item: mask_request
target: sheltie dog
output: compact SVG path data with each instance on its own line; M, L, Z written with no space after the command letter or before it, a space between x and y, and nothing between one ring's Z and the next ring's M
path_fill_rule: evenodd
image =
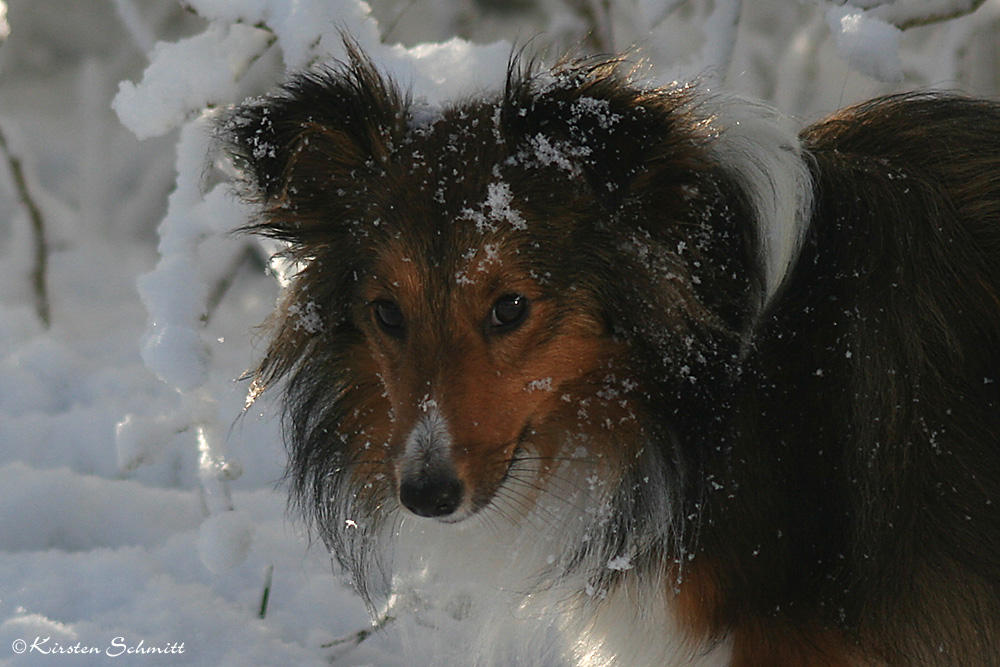
M475 641L440 655L439 663L602 666L725 665L736 667L1000 666L1000 104L941 94L904 94L861 103L798 132L766 106L685 86L645 87L619 59L580 59L543 71L514 57L503 90L436 108L414 101L353 46L347 63L295 75L278 93L243 104L220 122L220 140L246 178L240 193L260 210L248 231L281 240L297 270L273 317L269 347L255 372L250 399L276 385L283 399L291 497L373 609L381 601L466 627Z

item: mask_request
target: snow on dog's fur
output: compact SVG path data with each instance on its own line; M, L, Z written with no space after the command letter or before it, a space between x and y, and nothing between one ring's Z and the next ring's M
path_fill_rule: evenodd
M573 60L541 74L515 61L501 93L449 105L430 118L353 48L348 64L295 75L280 93L245 104L227 117L220 134L246 175L245 195L261 208L248 230L284 241L299 269L273 318L271 343L255 375L251 398L276 384L284 396L291 496L367 600L463 618L478 641L447 659L457 664L702 665L996 665L1000 657L1000 301L1000 109L992 103L928 94L884 98L846 110L797 134L768 108L686 87L651 89L630 81L619 60Z

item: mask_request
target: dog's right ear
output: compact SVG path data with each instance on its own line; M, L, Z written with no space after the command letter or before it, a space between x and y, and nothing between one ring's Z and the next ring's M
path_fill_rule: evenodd
M367 187L379 176L393 146L393 138L403 133L407 103L395 85L380 75L370 60L353 44L347 43L349 60L336 69L323 69L295 75L278 93L242 104L221 120L218 136L222 146L231 156L244 178L244 198L260 206L261 217L244 230L288 241L300 247L323 242L341 226L362 216L368 204Z

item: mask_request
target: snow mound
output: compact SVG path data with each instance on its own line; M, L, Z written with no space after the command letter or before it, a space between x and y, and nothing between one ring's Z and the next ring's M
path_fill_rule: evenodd
M826 18L838 55L850 64L852 68L881 81L901 81L904 77L899 53L902 31L894 25L868 15L863 11L849 5L833 6L827 11Z

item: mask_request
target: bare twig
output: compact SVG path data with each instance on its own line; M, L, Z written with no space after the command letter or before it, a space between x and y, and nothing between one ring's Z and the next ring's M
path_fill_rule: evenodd
M273 564L267 566L265 573L265 582L258 613L258 617L261 619L265 619L269 601L273 578Z
M611 14L612 10L611 0L563 0L564 4L574 13L582 19L589 29L584 41L593 52L606 54L613 53L615 49Z
M901 0L897 2L887 3L871 10L871 15L894 25L902 30L950 20L973 13L983 4L986 0Z
M348 635L331 641L322 645L321 648L329 648L337 650L337 654L333 657L331 661L343 655L359 645L373 634L395 620L396 618L387 614L383 614L374 622L371 628L364 628Z
M710 71L715 71L721 80L730 67L735 46L739 24L742 12L742 0L715 0L712 11L705 22L704 27L705 41L701 49L699 60Z
M651 2L645 3L645 7L646 17L649 23L648 28L651 30L665 21L667 17L675 11L679 7L688 0L662 0L659 2Z
M30 191L21 161L11 151L1 128L0 130L0 150L9 167L15 189L29 217L34 241L34 268L32 272L32 281L37 315L46 329L51 326L51 315L47 284L47 273L48 253L44 220L40 210Z
M143 20L139 11L132 0L113 0L114 7L119 18L136 47L141 51L148 54L156 42L156 36Z
M235 256L230 265L211 288L206 304L206 312L203 318L204 323L208 324L227 293L235 282L238 275L244 265L257 260L257 255L252 246L248 245Z

